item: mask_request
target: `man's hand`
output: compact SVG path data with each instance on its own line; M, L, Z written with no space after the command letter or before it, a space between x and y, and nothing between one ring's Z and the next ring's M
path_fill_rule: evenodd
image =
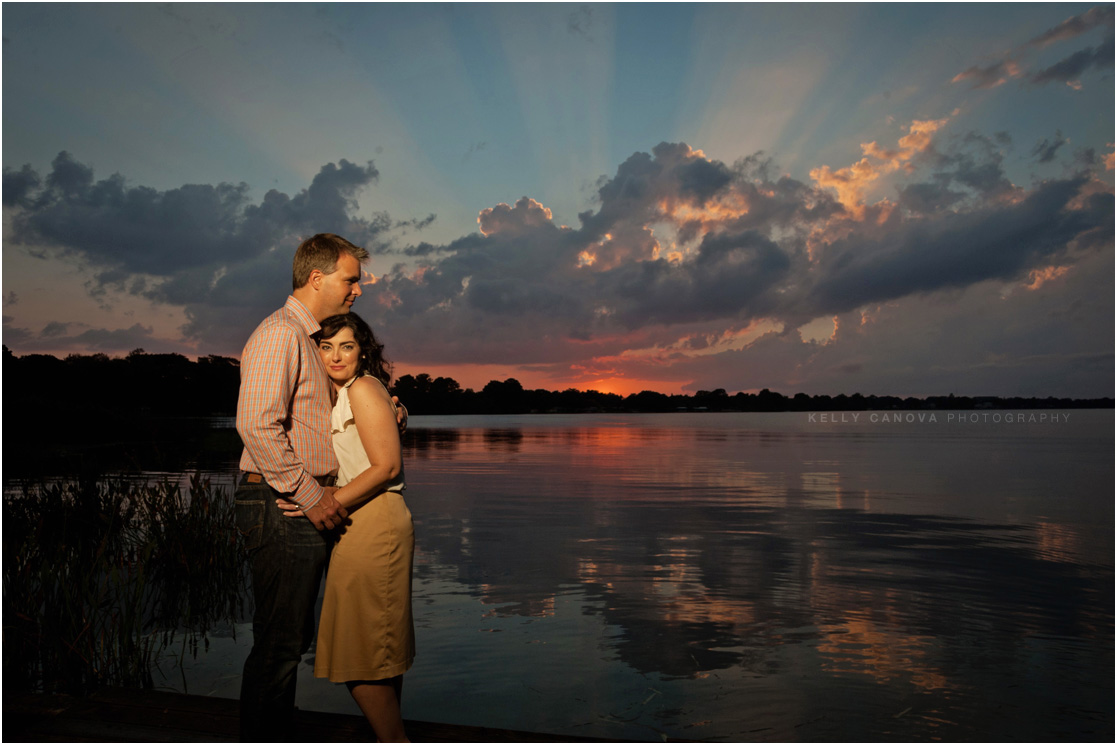
M347 510L333 497L338 487L324 487L324 494L320 501L312 507L303 510L303 515L313 523L318 530L331 530L343 524L347 515Z
M405 432L407 428L408 413L406 408L399 400L398 396L392 396L391 398L396 407L396 413L397 425L401 435Z

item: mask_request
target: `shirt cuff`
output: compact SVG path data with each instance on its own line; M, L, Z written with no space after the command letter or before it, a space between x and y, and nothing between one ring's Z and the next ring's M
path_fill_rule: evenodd
M317 505L321 500L325 494L324 489L313 476L308 473L304 472L301 481L294 497L294 501L299 504L300 508L305 511Z

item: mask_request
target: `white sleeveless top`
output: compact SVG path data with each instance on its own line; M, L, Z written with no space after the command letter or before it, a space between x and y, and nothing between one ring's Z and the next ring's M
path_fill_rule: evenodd
M331 431L333 444L339 464L336 484L340 487L347 484L371 465L360 439L355 423L349 398L349 388L357 378L355 377L338 391L338 397L331 415ZM395 479L384 487L384 490L400 492L405 488L402 466L401 471ZM364 376L370 378L383 387L383 383L373 376ZM394 411L395 403L391 402Z

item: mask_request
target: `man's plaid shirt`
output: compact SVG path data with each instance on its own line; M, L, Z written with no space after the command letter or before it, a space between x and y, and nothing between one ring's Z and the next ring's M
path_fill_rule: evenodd
M289 296L284 307L269 316L255 330L245 346L241 360L241 383L238 400L236 426L245 447L240 462L241 470L261 473L269 486L306 508L315 506L324 494L315 478L336 473L338 466L330 435L331 396L329 379L316 344L309 336L321 328L306 307L293 296Z

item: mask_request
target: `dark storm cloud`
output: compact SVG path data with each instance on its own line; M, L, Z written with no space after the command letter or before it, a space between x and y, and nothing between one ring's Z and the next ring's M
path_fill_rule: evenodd
M1001 137L989 138L974 132L969 132L953 140L944 153L938 153L929 166L933 167L935 180L963 187L981 199L996 199L1011 193L1015 188L1005 174L1003 168L1004 157L1002 147L1007 146Z
M1003 198L1012 194L1015 188L1005 174L1003 168L1004 155L1001 148L1011 144L1003 134L990 138L971 132L951 139L945 149L933 151L922 163L930 172L928 180L899 186L898 203L910 213L925 216L964 205Z
M371 220L354 219L356 191L376 178L375 169L344 162L324 167L307 189L292 198L274 191L252 205L245 186L188 187L164 192L127 187L119 176L97 182L91 170L62 155L46 179L20 170L13 182L30 184L10 211L15 235L24 242L39 241L81 259L98 271L99 286L181 306L188 320L184 331L205 353L236 354L253 328L289 292L291 259L298 235L332 229L382 252L394 252L408 259L376 277L354 307L412 364L450 363L564 365L651 347L695 351L727 331L761 321L784 326L778 348L805 322L907 297L955 291L992 279L1027 280L1031 271L1072 263L1084 252L1102 253L1112 245L1113 195L1082 174L1025 189L1012 185L1002 169L1004 138L967 134L927 147L900 181L895 198L858 209L841 204L831 191L784 175L760 154L727 166L682 143L661 143L649 153L635 153L599 184L595 208L579 214L579 227L557 226L546 206L527 196L480 211L480 231L443 244L421 243L399 251L382 236L399 225L381 214ZM153 348L150 329L138 324L117 334L54 328L51 339L89 348ZM100 227L129 244L114 249L99 236L92 238L78 227ZM200 256L159 256L188 250L193 241L208 242Z
M1097 47L1088 47L1031 76L1030 81L1036 85L1054 82L1068 83L1076 81L1082 74L1092 68L1101 70L1114 68L1114 37L1110 36L1103 44Z
M602 181L598 194L599 209L581 214L582 228L558 228L544 206L528 197L481 211L480 234L463 238L444 246L419 245L408 252L429 262L418 273L399 267L368 288L357 312L368 313L384 327L407 335L411 353L419 357L465 356L472 361L539 361L570 356L570 339L581 345L604 334L729 317L773 306L767 294L787 273L792 263L788 250L769 238L765 232L820 207L791 202L806 195L802 185L785 178L761 192L723 164L700 156L684 144L661 143L650 153L636 153L619 166L616 177ZM739 214L735 223L698 240L697 226L721 198L752 199L757 216ZM648 228L657 222L670 223L684 240L695 239L693 260L680 261L655 254L662 247ZM815 193L813 201L832 206L830 198Z
M406 256L417 257L426 256L437 253L443 253L450 250L450 245L437 245L426 242L422 242L405 248L399 252Z
M850 311L860 306L948 288L959 288L987 280L1019 278L1028 269L1039 267L1067 253L1070 242L1113 223L1113 198L1093 201L1082 209L1070 208L1088 179L1084 177L1045 183L1016 204L996 205L964 213L946 212L936 217L885 224L878 236L864 235L836 242L827 248L817 268L818 280L807 291L802 300L814 308L813 316Z
M605 274L599 286L603 296L616 298L616 316L629 331L650 324L676 324L735 317L740 314L763 315L773 309L774 299L766 294L786 277L793 262L786 250L756 231L748 231L741 234L708 236L703 240L693 261L678 263L659 260L623 265Z
M738 161L734 166L735 175L733 189L743 197L749 206L748 213L734 219L734 225L742 229L778 229L786 231L802 230L841 214L844 208L827 192L785 175L773 180L769 176L771 164L748 158Z
M3 169L3 206L29 206L33 195L38 191L41 182L38 174L29 165L25 165L18 171L8 168Z
M346 161L324 165L309 187L293 197L271 189L258 204L250 204L247 184L187 185L165 191L127 184L119 173L97 182L91 169L63 151L54 159L50 173L43 180L27 165L19 171L5 171L5 203L21 207L12 217L12 242L52 247L89 264L108 283L115 284L134 273L176 279L192 272L216 270L220 266L251 260L291 236L332 229L358 242L370 241L383 227L381 223L351 219L355 193L378 177L372 162L363 167ZM14 188L9 199L9 181Z
M874 207L870 219L856 219L827 191L784 176L773 180L774 167L761 156L743 159L730 168L680 143L662 143L649 153L635 153L599 184L597 209L580 214L580 228L556 227L545 206L527 197L481 212L481 233L441 246L423 244L408 251L425 263L418 272L400 265L369 287L357 310L408 347L409 358L421 362L547 363L630 349L633 333L652 338L659 330L739 327L763 318L782 319L792 328L814 318L846 312L863 305L965 287L991 279L1018 279L1067 255L1071 244L1084 251L1112 242L1113 198L1105 194L1082 198L1087 176L1048 182L1028 191L1011 185L1002 168L1004 138L966 134L929 153L917 164L926 178L900 187L895 211ZM814 241L814 259L806 244Z
M683 143L663 143L653 148L652 153L635 153L619 166L616 176L602 183L598 190L599 209L596 214L588 211L579 215L585 230L600 234L619 223L631 222L653 213L667 202L702 205L725 190L733 179L733 172L721 162L694 157L690 147Z
M903 300L835 316L837 328L826 344L803 344L795 332L767 333L745 348L677 362L672 371L677 379L693 379L690 390L732 389L745 383L754 391L766 387L791 395L795 390L832 394L853 392L902 395L1010 395L1099 396L1112 386L1112 350L1099 349L1099 342L1113 338L1113 253L1112 249L1079 255L1071 271L1034 292L1022 285L980 284L966 288L912 296ZM654 374L654 364L629 372L635 377Z
M951 189L948 183L942 182L925 182L903 186L900 190L898 201L901 206L913 212L925 214L942 211L950 208L965 198L965 193Z
M4 202L10 217L10 242L38 255L56 255L75 261L89 271L88 290L96 298L122 293L183 306L189 322L183 331L199 343L219 344L219 353L235 353L250 330L240 326L259 321L232 321L231 316L262 316L290 290L291 255L301 238L319 232L336 232L377 254L387 250L381 234L395 227L418 230L430 224L434 216L394 226L388 215L380 212L367 219L355 217L358 192L377 180L379 173L371 161L363 166L344 160L322 166L307 188L291 196L272 189L254 204L246 184L188 185L164 191L128 184L120 173L97 181L93 169L62 151L44 178L29 166L4 172ZM74 344L109 344L113 339L110 332L73 337ZM137 336L141 330L133 326L128 335Z

